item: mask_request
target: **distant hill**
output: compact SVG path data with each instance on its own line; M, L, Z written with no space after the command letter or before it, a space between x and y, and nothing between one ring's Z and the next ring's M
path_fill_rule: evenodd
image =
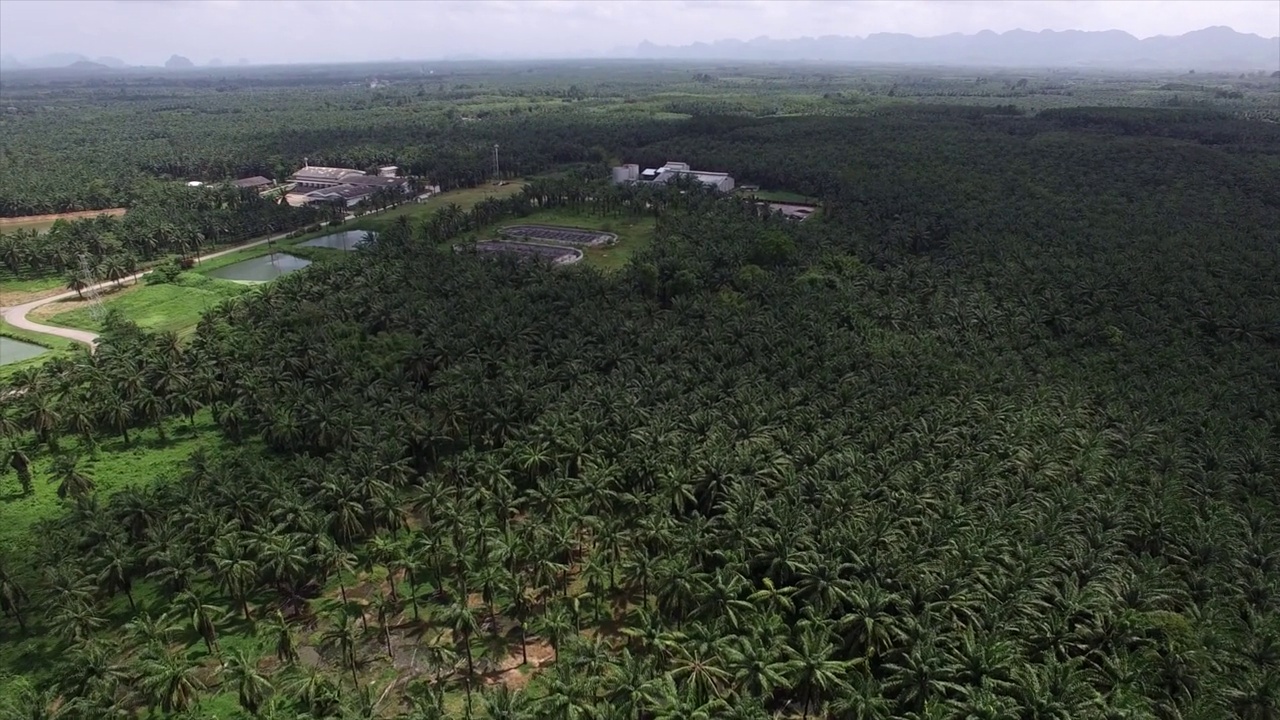
M4 67L16 69L21 68L33 69L44 68L64 68L78 62L86 62L90 61L88 57L74 53L54 53L38 57L19 60L11 56L5 56L3 62Z
M81 71L104 71L112 69L108 65L101 63L84 60L80 60L72 63L66 66L66 69Z
M165 68L173 69L192 68L196 66L194 64L189 58L174 54L164 64Z
M1280 68L1280 39L1240 33L1226 27L1216 26L1178 36L1158 36L1141 40L1123 31L1012 31L1001 33L986 30L970 36L958 33L926 38L894 33L877 33L862 37L832 35L784 40L761 37L749 41L729 40L680 46L661 46L645 41L636 48L636 57L651 59L790 61L794 60L1013 67L1083 67L1129 69L1196 70L1272 70Z
M118 69L127 67L127 64L122 60L118 58L107 56L96 58L96 62L114 69Z

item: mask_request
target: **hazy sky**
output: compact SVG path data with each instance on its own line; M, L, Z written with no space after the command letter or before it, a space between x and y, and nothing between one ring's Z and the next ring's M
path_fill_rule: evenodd
M1140 37L1178 34L1217 24L1268 37L1280 36L1280 0L856 0L432 0L0 0L0 53L23 58L58 52L77 52L90 56L114 56L135 64L159 64L176 52L202 64L215 57L231 63L243 57L256 62L297 62L437 58L454 55L560 57L602 54L647 40L663 45L732 38L864 35L875 32L903 32L922 36L983 30L1123 30Z

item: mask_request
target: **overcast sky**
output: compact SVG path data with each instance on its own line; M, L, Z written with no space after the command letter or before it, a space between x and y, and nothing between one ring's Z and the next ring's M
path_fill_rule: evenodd
M202 65L215 57L230 63L244 57L256 63L440 58L457 55L543 57L566 57L608 53L647 40L659 44L688 44L695 41L901 32L924 36L984 30L1123 30L1137 36L1174 35L1218 24L1267 37L1280 36L1280 0L882 0L441 0L422 2L403 0L0 0L0 53L21 59L57 52L77 52L91 57L114 56L133 64L159 64L176 52Z

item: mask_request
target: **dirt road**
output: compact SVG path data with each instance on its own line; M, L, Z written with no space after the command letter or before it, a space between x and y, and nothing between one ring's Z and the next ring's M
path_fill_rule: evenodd
M0 308L0 314L5 322L13 327L60 337L88 345L91 349L96 348L98 335L90 331L45 325L27 319L27 314L39 307L66 299L79 296L76 291L68 291L16 306ZM200 263L245 249L286 238L289 233L282 233L208 254L200 258ZM145 270L125 279L126 284L134 283L153 270ZM91 286L95 289L103 289L113 285L115 281L105 281Z

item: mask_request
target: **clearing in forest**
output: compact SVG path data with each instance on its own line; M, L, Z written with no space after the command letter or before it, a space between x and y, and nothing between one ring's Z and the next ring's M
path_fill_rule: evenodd
M11 232L21 229L32 229L42 232L46 231L58 220L72 220L95 217L100 215L121 216L126 213L127 208L110 208L112 209L79 211L51 214L0 218L0 232Z

